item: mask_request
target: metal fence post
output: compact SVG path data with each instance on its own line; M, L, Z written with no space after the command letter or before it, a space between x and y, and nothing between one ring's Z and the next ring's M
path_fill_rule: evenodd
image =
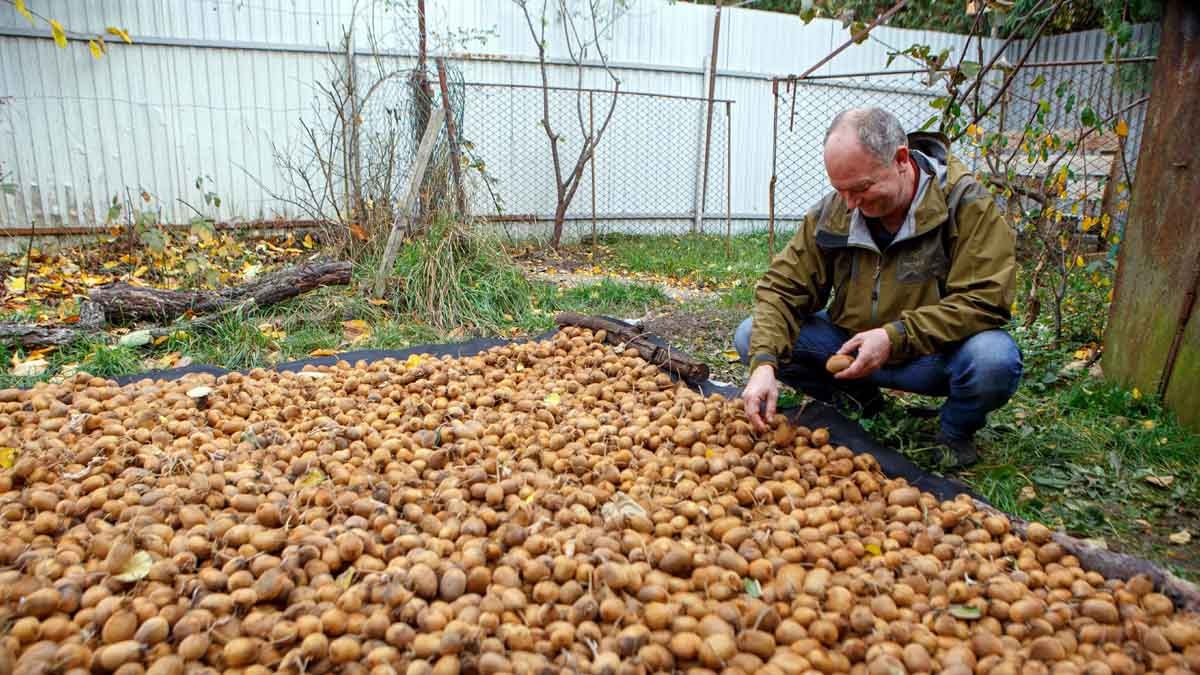
M731 221L731 205L732 145L731 139L732 135L731 101L725 101L726 123L726 162L725 177L726 181L725 192L726 203L725 207L726 241L726 259L732 258L731 246L732 228Z
M594 146L589 159L590 168L591 188L591 200L592 254L594 261L596 252L597 240L596 209L596 185L595 166L596 154ZM589 113L589 134L594 136L594 118L593 91L588 91Z
M777 174L776 164L778 140L778 108L779 104L778 91L779 80L772 80L773 117L772 136L771 177L769 182L768 201L768 247L770 255L774 255L775 213L775 197Z

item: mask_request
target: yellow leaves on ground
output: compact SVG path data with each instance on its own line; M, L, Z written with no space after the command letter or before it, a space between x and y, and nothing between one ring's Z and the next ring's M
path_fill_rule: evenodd
M261 334L272 340L281 340L287 338L287 333L281 330L272 322L266 322L258 325L258 329Z
M371 326L365 321L360 319L342 321L343 333L344 339L351 344L360 344L369 340L372 334Z
M314 349L307 354L313 357L322 357L333 356L338 354L338 350L329 348L317 348L319 349Z
M421 355L413 354L406 359L404 366L408 368L414 368L420 365L422 361Z
M19 377L35 377L44 373L49 366L49 362L40 356L30 355L32 356L23 360L14 353L11 358L12 368L9 374Z
M1180 545L1185 545L1189 543L1192 537L1190 531L1185 529L1174 533L1168 536L1168 540L1173 544Z
M0 468L7 469L11 469L14 465L17 457L19 453L17 449L10 447L0 447Z
M37 248L15 255L0 255L0 274L5 292L1 309L14 313L35 306L43 312L26 320L70 324L78 320L78 298L86 296L90 288L119 281L163 288L214 288L234 285L261 275L266 269L288 263L305 254L292 235L257 240L251 247L226 232L208 241L180 230L157 230L166 244L160 251L148 246L132 246L125 231L86 245L47 251Z
M561 401L561 396L557 393L549 393L544 399L544 403L548 406L553 407L559 405Z

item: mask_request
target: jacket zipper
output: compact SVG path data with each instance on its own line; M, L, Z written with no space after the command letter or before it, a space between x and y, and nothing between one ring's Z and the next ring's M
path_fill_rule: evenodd
M877 320L877 313L879 301L881 271L883 260L882 252L877 254L877 259L874 273L872 294L871 307L871 320L873 325Z

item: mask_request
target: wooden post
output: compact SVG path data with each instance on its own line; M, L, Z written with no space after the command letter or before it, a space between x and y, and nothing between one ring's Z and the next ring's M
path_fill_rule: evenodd
M437 64L440 89L450 151L451 170L456 191L456 204L458 213L464 218L467 214L465 196L465 190L462 179L461 168L461 158L457 135L456 125L450 101L445 68L445 57L437 57Z
M722 0L716 0L711 53L709 64L707 102L702 182L700 204L700 212L697 219L700 230L703 234L703 220L706 209L706 205L711 137L711 130L713 114L716 76L718 65L718 54L722 4Z
M432 110L414 160L413 172L410 178L409 188L405 195L404 200L397 211L388 239L374 285L374 296L379 298L383 294L386 277L395 260L401 239L402 226L406 231L411 220L411 211L415 202L439 132L446 115L442 108Z
M1189 0L1168 0L1165 5L1163 37L1154 69L1132 200L1121 248L1103 355L1103 373L1124 386L1161 394L1167 407L1175 412L1182 423L1200 431L1200 324L1200 311L1196 311L1200 280L1200 216L1195 206L1200 194L1200 145L1180 140L1200 137L1200 117L1194 113L1200 105L1200 31L1200 6Z

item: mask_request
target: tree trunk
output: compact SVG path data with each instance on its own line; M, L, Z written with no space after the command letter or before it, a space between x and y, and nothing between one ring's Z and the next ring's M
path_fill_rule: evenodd
M1200 193L1200 146L1194 141L1200 134L1200 66L1200 5L1186 0L1166 0L1162 36L1154 71L1128 219L1122 242L1102 361L1105 375L1121 385L1158 393L1184 425L1200 431L1200 390L1195 376L1200 370L1200 312L1195 309L1200 286L1200 218L1196 206Z
M324 262L304 264L278 271L238 286L218 291L182 291L139 287L120 282L92 289L89 296L101 309L106 320L110 323L145 320L170 321L190 311L195 314L206 314L251 299L260 307L278 303L318 287L328 285L347 285L351 278L351 262Z
M554 219L554 225L552 243L553 248L557 249L561 247L561 242L564 226L565 216L565 212L569 204L566 200L560 199L556 207Z

